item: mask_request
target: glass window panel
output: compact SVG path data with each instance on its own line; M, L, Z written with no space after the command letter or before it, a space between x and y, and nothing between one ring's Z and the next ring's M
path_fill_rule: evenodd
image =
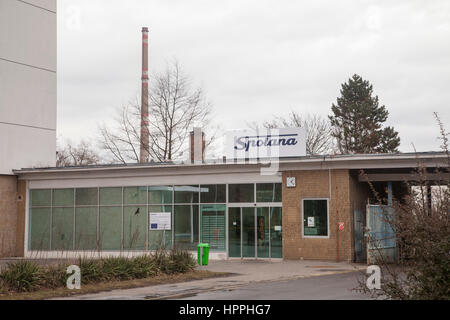
M304 236L328 236L328 204L327 200L312 199L310 200L305 199L303 202Z
M122 188L120 187L112 187L110 188L100 188L100 205L121 205L122 203Z
M51 208L32 208L30 211L30 250L50 250L50 222Z
M99 240L102 250L121 250L121 242L122 220L122 207L100 207L100 213Z
M282 207L271 207L270 210L270 220L271 234L270 232L271 240L271 258L282 258Z
M225 217L226 205L201 205L201 242L210 244L210 249L218 251L225 251L225 238L226 240L225 231L226 233L225 226L226 221Z
M229 202L254 202L254 184L230 184L229 187Z
M146 228L147 222L146 213L147 209L146 206L131 206L127 207L124 207L124 241L123 248L130 250L145 250L146 232Z
M199 201L199 186L197 185L189 185L187 186L175 186L174 189L175 199L175 203L198 203Z
M53 206L62 206L69 207L74 205L74 189L54 189L53 192L53 199L52 197L53 202Z
M244 207L241 208L242 212L242 257L250 257L254 258L256 253L255 250L255 212L254 208Z
M172 190L173 190L172 186L150 186L148 187L149 193L149 203L152 204L171 204L172 202Z
M52 250L73 250L73 242L74 220L74 208L53 208L52 223Z
M51 204L51 190L49 189L37 189L35 190L31 190L31 206L50 206Z
M97 250L97 225L98 207L84 207L82 208L76 208L76 213L75 220L76 218L75 237L75 250Z
M76 199L76 205L97 205L98 203L98 189L96 188L78 188L80 189L76 189L75 195Z
M264 183L260 184L256 184L256 194L257 202L281 202L282 200L282 184L280 183Z
M145 186L141 186L139 187L125 187L124 190L124 203L127 204L146 204L147 202L147 187Z
M226 201L226 186L225 184L221 184L219 185L201 185L200 188L200 193L201 203L225 203Z
M269 207L261 207L257 209L257 222L256 220L257 226L257 257L262 258L269 258L269 243L270 243L269 239L270 235L269 228Z
M229 210L228 233L229 237L228 242L229 240L229 257L241 257L241 209L239 208L230 207Z
M178 205L173 208L175 209L174 216L175 242L176 247L183 249L188 249L192 250L196 249L196 245L198 244L199 234L199 222L198 218L199 212L199 205Z
M164 249L172 249L172 242L173 220L172 222L172 226L171 230L149 230L149 250ZM172 213L172 208L171 204L166 206L149 206L149 213L160 213L158 212Z

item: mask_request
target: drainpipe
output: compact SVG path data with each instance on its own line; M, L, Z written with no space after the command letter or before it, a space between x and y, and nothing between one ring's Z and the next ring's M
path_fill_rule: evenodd
M337 215L337 211L336 214L336 257L336 261L339 262L340 262L339 248L339 218ZM328 171L329 175L329 213L331 213L331 208L332 186L331 171L331 170L330 167Z

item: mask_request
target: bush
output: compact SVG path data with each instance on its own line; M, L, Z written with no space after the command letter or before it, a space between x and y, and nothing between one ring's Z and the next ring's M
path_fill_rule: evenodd
M167 271L168 266L169 262L168 253L166 250L162 249L156 249L151 256L155 266L155 270L159 273L166 273Z
M145 255L144 256L140 256L135 258L133 258L133 277L137 279L145 278L150 277L156 275L158 271L156 268L156 264L154 260L151 256Z
M184 250L174 249L170 251L169 258L168 268L167 268L166 272L171 273L184 273L194 269L195 265L195 261L191 253Z
M443 143L442 148L446 156L446 165L435 168L436 181L429 181L428 176L429 172L424 164L418 162L414 181L405 182L409 194L400 199L392 198L392 205L393 211L392 216L386 214L385 219L395 233L398 250L398 261L393 265L385 255L382 246L373 239L369 239L377 251L378 258L377 263L381 269L383 277L380 290L369 290L365 284L365 276L361 278L358 290L371 294L376 297L382 297L390 299L407 300L450 300L450 221L449 217L450 209L450 158L448 134L445 130L436 113ZM373 186L369 184L379 203L386 203L385 199L380 198ZM431 189L434 185L435 192Z
M134 262L132 258L131 259L123 257L112 257L102 260L102 272L105 278L109 280L126 280L134 278L135 269Z
M192 256L189 252L175 249L170 251L160 249L151 254L129 258L123 257L110 257L102 259L95 259L81 258L77 261L81 271L81 284L96 283L104 281L124 280L148 278L160 274L168 274L183 273L191 270L195 267L195 262ZM68 276L66 272L68 265L64 264L60 264L55 266L45 267L40 266L34 262L28 261L21 261L13 264L8 264L6 268L0 273L0 292L13 291L17 292L28 291L33 291L42 287L49 288L65 287Z
M44 273L41 267L37 264L33 262L27 261L21 261L14 263L9 263L5 269L0 273L0 277L2 281L9 289L20 292L28 291L32 291L37 289L44 285L45 281Z
M44 275L45 287L54 288L56 288L61 287L66 285L67 276L68 276L66 272L67 268L67 265L63 264L57 264L59 265L47 267L44 271Z
M102 269L102 261L93 259L80 258L78 264L79 268L80 267L82 279L82 283L92 283L99 282L106 279L105 278Z

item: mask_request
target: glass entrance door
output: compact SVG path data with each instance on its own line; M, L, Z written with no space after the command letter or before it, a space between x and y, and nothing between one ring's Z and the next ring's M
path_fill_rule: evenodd
M257 231L257 258L270 258L270 241L269 218L269 207L264 207L262 208L260 207L256 209Z
M237 207L230 207L228 210L228 245L229 257L241 258L241 208Z
M228 207L228 251L229 257L244 258L282 258L281 207Z
M242 258L256 258L255 243L255 209L250 207L241 207L242 217Z

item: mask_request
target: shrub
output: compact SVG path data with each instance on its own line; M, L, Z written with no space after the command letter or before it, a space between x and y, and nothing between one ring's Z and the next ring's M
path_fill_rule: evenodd
M106 279L111 280L117 279L118 280L127 280L133 278L134 270L134 263L133 259L122 257L110 257L102 260L102 267L101 269L103 274Z
M59 264L55 266L51 266L44 270L43 276L44 276L45 287L54 288L56 288L61 287L66 285L67 276L68 276L66 272L68 266L63 264Z
M44 271L39 265L34 262L26 261L20 261L15 263L9 263L6 268L0 273L0 277L2 281L9 289L20 292L28 291L32 291L37 289L44 285L45 281Z
M144 255L145 256L141 256L134 258L133 259L133 277L138 279L150 277L156 275L158 271L156 268L156 264L152 256Z
M191 253L187 251L178 249L172 249L169 254L169 260L168 267L166 272L171 273L183 273L187 272L191 270L196 266L195 261Z
M78 264L79 268L80 266L82 283L90 283L99 282L106 279L105 278L102 269L102 261L93 259L80 258Z
M387 213L384 219L395 232L396 241L398 248L398 261L394 264L385 256L382 245L369 237L369 239L377 251L377 263L381 269L383 277L380 290L369 290L365 284L365 275L360 281L358 290L371 294L376 297L404 300L450 300L450 221L449 217L450 209L450 158L448 134L436 113L435 115L440 128L443 143L442 148L446 155L447 165L435 168L436 181L427 180L429 172L424 164L418 162L414 181L405 182L407 189L411 190L409 194L401 199L392 199L393 214L391 218ZM379 196L373 186L369 184L379 203L387 202ZM432 185L437 191L433 194Z
M195 261L190 253L186 251L176 249L169 251L161 249L151 254L129 258L123 257L112 257L101 259L80 258L78 262L81 272L81 280L82 284L93 283L104 281L138 279L151 277L161 273L166 274L183 273L193 269L195 265ZM65 287L68 275L66 272L68 265L62 264L46 267L40 266L34 262L28 261L21 261L13 264L8 264L4 270L0 272L0 293L10 291L20 292L37 290L42 287L50 288Z
M151 257L154 263L155 269L157 273L166 273L167 271L168 266L169 262L168 253L165 249L156 249L158 250L154 251Z

